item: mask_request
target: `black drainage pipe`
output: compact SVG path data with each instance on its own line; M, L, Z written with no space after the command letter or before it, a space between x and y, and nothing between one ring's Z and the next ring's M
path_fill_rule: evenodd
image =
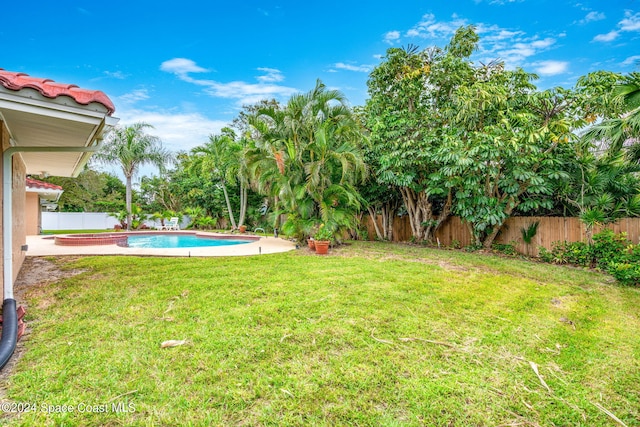
M17 340L18 324L16 305L15 299L8 298L4 300L2 314L3 318L2 325L2 334L0 340L0 369L2 369L8 362L13 354L16 347Z

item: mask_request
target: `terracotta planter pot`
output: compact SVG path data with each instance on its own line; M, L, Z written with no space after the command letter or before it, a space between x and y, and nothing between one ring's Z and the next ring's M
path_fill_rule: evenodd
M246 231L246 227L245 225L241 225L240 227L239 225L239 229L238 227L240 233L245 233Z
M316 240L315 242L316 252L317 254L322 255L327 254L330 243L330 241L324 241Z
M316 249L315 244L315 240L311 239L308 239L308 246L310 250L315 251Z

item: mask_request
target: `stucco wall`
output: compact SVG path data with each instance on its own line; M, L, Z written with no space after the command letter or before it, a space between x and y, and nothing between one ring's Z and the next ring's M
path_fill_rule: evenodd
M25 211L26 193L25 185L26 175L26 169L24 164L19 155L13 155L13 162L12 198L13 210L12 244L13 248L13 278L16 278L26 256L25 252L21 250L21 246L26 243L26 227L24 211ZM4 123L0 120L0 141L3 153L10 146L9 141L9 135ZM4 198L4 185L0 182L0 205ZM3 163L0 161L0 176L3 176ZM0 245L0 254L4 260L4 254L2 249L3 245ZM2 212L0 209L0 221L2 218ZM0 238L5 234L3 229ZM2 284L4 289L4 278Z
M32 192L27 192L26 195L25 213L26 229L26 235L36 235L40 234L40 207L39 194Z

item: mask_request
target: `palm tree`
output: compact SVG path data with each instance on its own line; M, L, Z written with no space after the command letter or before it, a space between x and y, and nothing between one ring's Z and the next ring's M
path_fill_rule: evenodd
M125 127L117 126L110 133L100 152L96 153L95 158L100 162L107 164L117 164L121 169L126 179L126 194L127 230L131 230L132 200L132 179L140 167L146 164L156 165L162 172L172 157L170 152L164 149L159 138L146 134L145 129L149 128L154 129L151 125L143 122L139 122Z
M637 175L640 171L640 165L628 162L623 151L612 154L597 156L591 151L587 149L578 155L576 167L569 175L566 187L570 190L565 192L565 199L585 225L587 241L591 244L594 226L610 223L624 217L635 217L640 215L640 179Z
M623 78L623 81L616 87L613 92L615 102L621 107L622 114L618 117L606 120L595 126L585 133L585 138L589 141L598 141L607 143L607 150L611 155L621 150L626 151L628 160L636 163L640 162L640 72L633 72Z
M246 213L247 201L247 188L244 168L241 155L243 143L236 141L235 133L229 128L223 128L221 135L210 135L209 140L206 144L191 149L192 157L189 168L212 177L218 184L223 191L230 221L233 229L243 225ZM238 224L236 222L228 191L228 186L239 184L240 190L240 212Z
M292 96L284 107L273 105L258 109L249 120L255 137L245 152L249 172L258 191L272 198L276 210L287 214L287 226L300 238L321 221L334 230L350 226L355 212L360 206L360 198L355 188L356 183L364 178L366 170L360 146L363 137L343 95L339 91L329 90L321 81L317 81L316 86L309 92Z

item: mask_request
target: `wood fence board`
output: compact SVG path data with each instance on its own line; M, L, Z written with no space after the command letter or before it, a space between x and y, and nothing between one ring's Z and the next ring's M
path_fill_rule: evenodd
M519 252L535 256L539 256L539 246L551 250L554 242L566 242L586 241L586 230L584 225L578 218L568 217L511 217L506 222L497 238L496 243L508 244L513 243ZM462 247L470 245L472 241L471 235L467 226L459 217L451 217L445 221L435 235L441 245L451 246L455 243ZM640 218L625 218L606 226L616 233L627 232L627 237L633 244L640 244ZM406 215L401 217L396 217L393 224L394 241L410 241L412 234L409 219ZM538 230L531 244L527 246L522 240L521 229L537 221L539 222ZM376 234L370 217L366 214L363 220L366 226L370 240L376 240ZM606 227L595 227L594 234L600 231ZM377 221L381 227L381 220L378 216Z

